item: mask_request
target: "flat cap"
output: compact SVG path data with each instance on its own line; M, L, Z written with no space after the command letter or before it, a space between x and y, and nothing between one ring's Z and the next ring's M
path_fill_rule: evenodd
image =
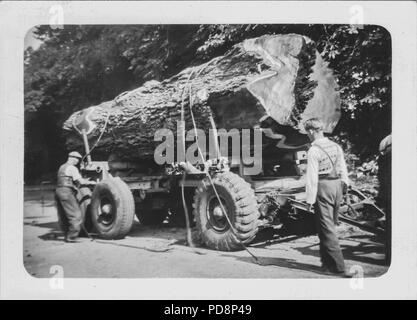
M68 156L69 157L77 158L81 159L82 157L80 153L76 151L73 151L69 153Z

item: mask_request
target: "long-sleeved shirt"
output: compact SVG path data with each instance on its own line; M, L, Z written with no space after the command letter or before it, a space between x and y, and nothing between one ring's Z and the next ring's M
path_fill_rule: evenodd
M349 182L346 164L343 151L339 145L326 138L320 138L312 142L312 145L307 154L306 188L306 202L310 204L314 204L316 200L319 175L332 173L333 165L329 158L329 155L334 164L336 172L340 177L348 186ZM320 149L317 145L324 149L328 154L328 155Z
M66 167L65 174L68 176L72 177L73 181L75 181L80 182L82 179L82 177L79 171L76 166L71 165L69 165Z
M80 182L82 179L82 177L79 171L75 166L68 163L64 163L59 169L58 172L58 176L62 176L71 178L73 182Z

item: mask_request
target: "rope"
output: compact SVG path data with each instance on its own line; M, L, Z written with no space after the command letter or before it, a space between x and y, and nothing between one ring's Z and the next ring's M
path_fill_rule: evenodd
M103 127L98 138L93 146L88 153L83 156L81 162L83 162L86 157L92 153L92 152L98 144L102 137L104 133L107 126L110 114L110 111L107 111L107 114L105 122Z
M108 109L106 119L103 127L98 138L93 146L89 151L89 152L84 155L81 160L81 162L83 162L87 156L91 154L91 153L95 148L97 146L103 135L107 126L110 114L110 112ZM81 224L81 227L86 234L88 238L92 241L94 241L94 239L87 230L84 224L84 220ZM73 127L74 125L74 119L73 121Z
M185 217L186 226L187 234L187 243L191 246L189 247L195 248L194 241L193 243L190 224L189 217L188 207L187 206L185 196L185 186L184 186L186 178L186 173L185 169L182 177L181 190L182 201ZM181 135L183 151L184 157L185 155L185 130L184 107L184 91L185 93L186 86L184 86L184 89L182 94L181 113L181 127L182 125ZM187 80L188 84L193 73L193 71L192 71L189 76Z
M224 216L225 216L231 230L240 244L249 255L254 258L255 262L260 265L261 265L259 260L245 245L239 238L237 235L237 232L229 218L225 209L218 193L215 185L209 173L206 170L206 175L209 179L221 208ZM205 162L201 149L198 142L197 128L192 108L192 85L193 84L189 83L189 106L192 122L194 129L196 140L197 148L203 162ZM200 75L204 68L208 66L212 60L210 62L202 66L196 76ZM186 212L185 199L183 196L183 205ZM189 81L193 72L191 72L187 82ZM184 186L181 187L184 193Z

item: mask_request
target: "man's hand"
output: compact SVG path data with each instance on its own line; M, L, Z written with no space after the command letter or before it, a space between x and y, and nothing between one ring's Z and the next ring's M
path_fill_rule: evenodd
M307 206L307 210L309 211L313 211L313 204L309 204L308 202Z

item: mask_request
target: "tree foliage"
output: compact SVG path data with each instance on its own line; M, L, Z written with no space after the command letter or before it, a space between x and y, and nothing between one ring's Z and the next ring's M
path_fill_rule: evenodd
M305 35L315 41L319 50L336 74L341 92L343 114L336 133L345 142L352 146L352 150L364 159L375 154L380 140L391 131L391 42L389 34L384 28L378 26L324 25L164 25L66 26L62 29L52 29L48 26L37 26L35 36L44 42L36 51L29 47L25 53L25 168L29 168L24 176L29 179L49 170L54 170L65 155L64 145L60 135L62 122L74 111L111 99L124 91L138 87L149 79L162 80L175 74L189 66L199 64L224 53L235 44L245 39L265 34L296 33Z

